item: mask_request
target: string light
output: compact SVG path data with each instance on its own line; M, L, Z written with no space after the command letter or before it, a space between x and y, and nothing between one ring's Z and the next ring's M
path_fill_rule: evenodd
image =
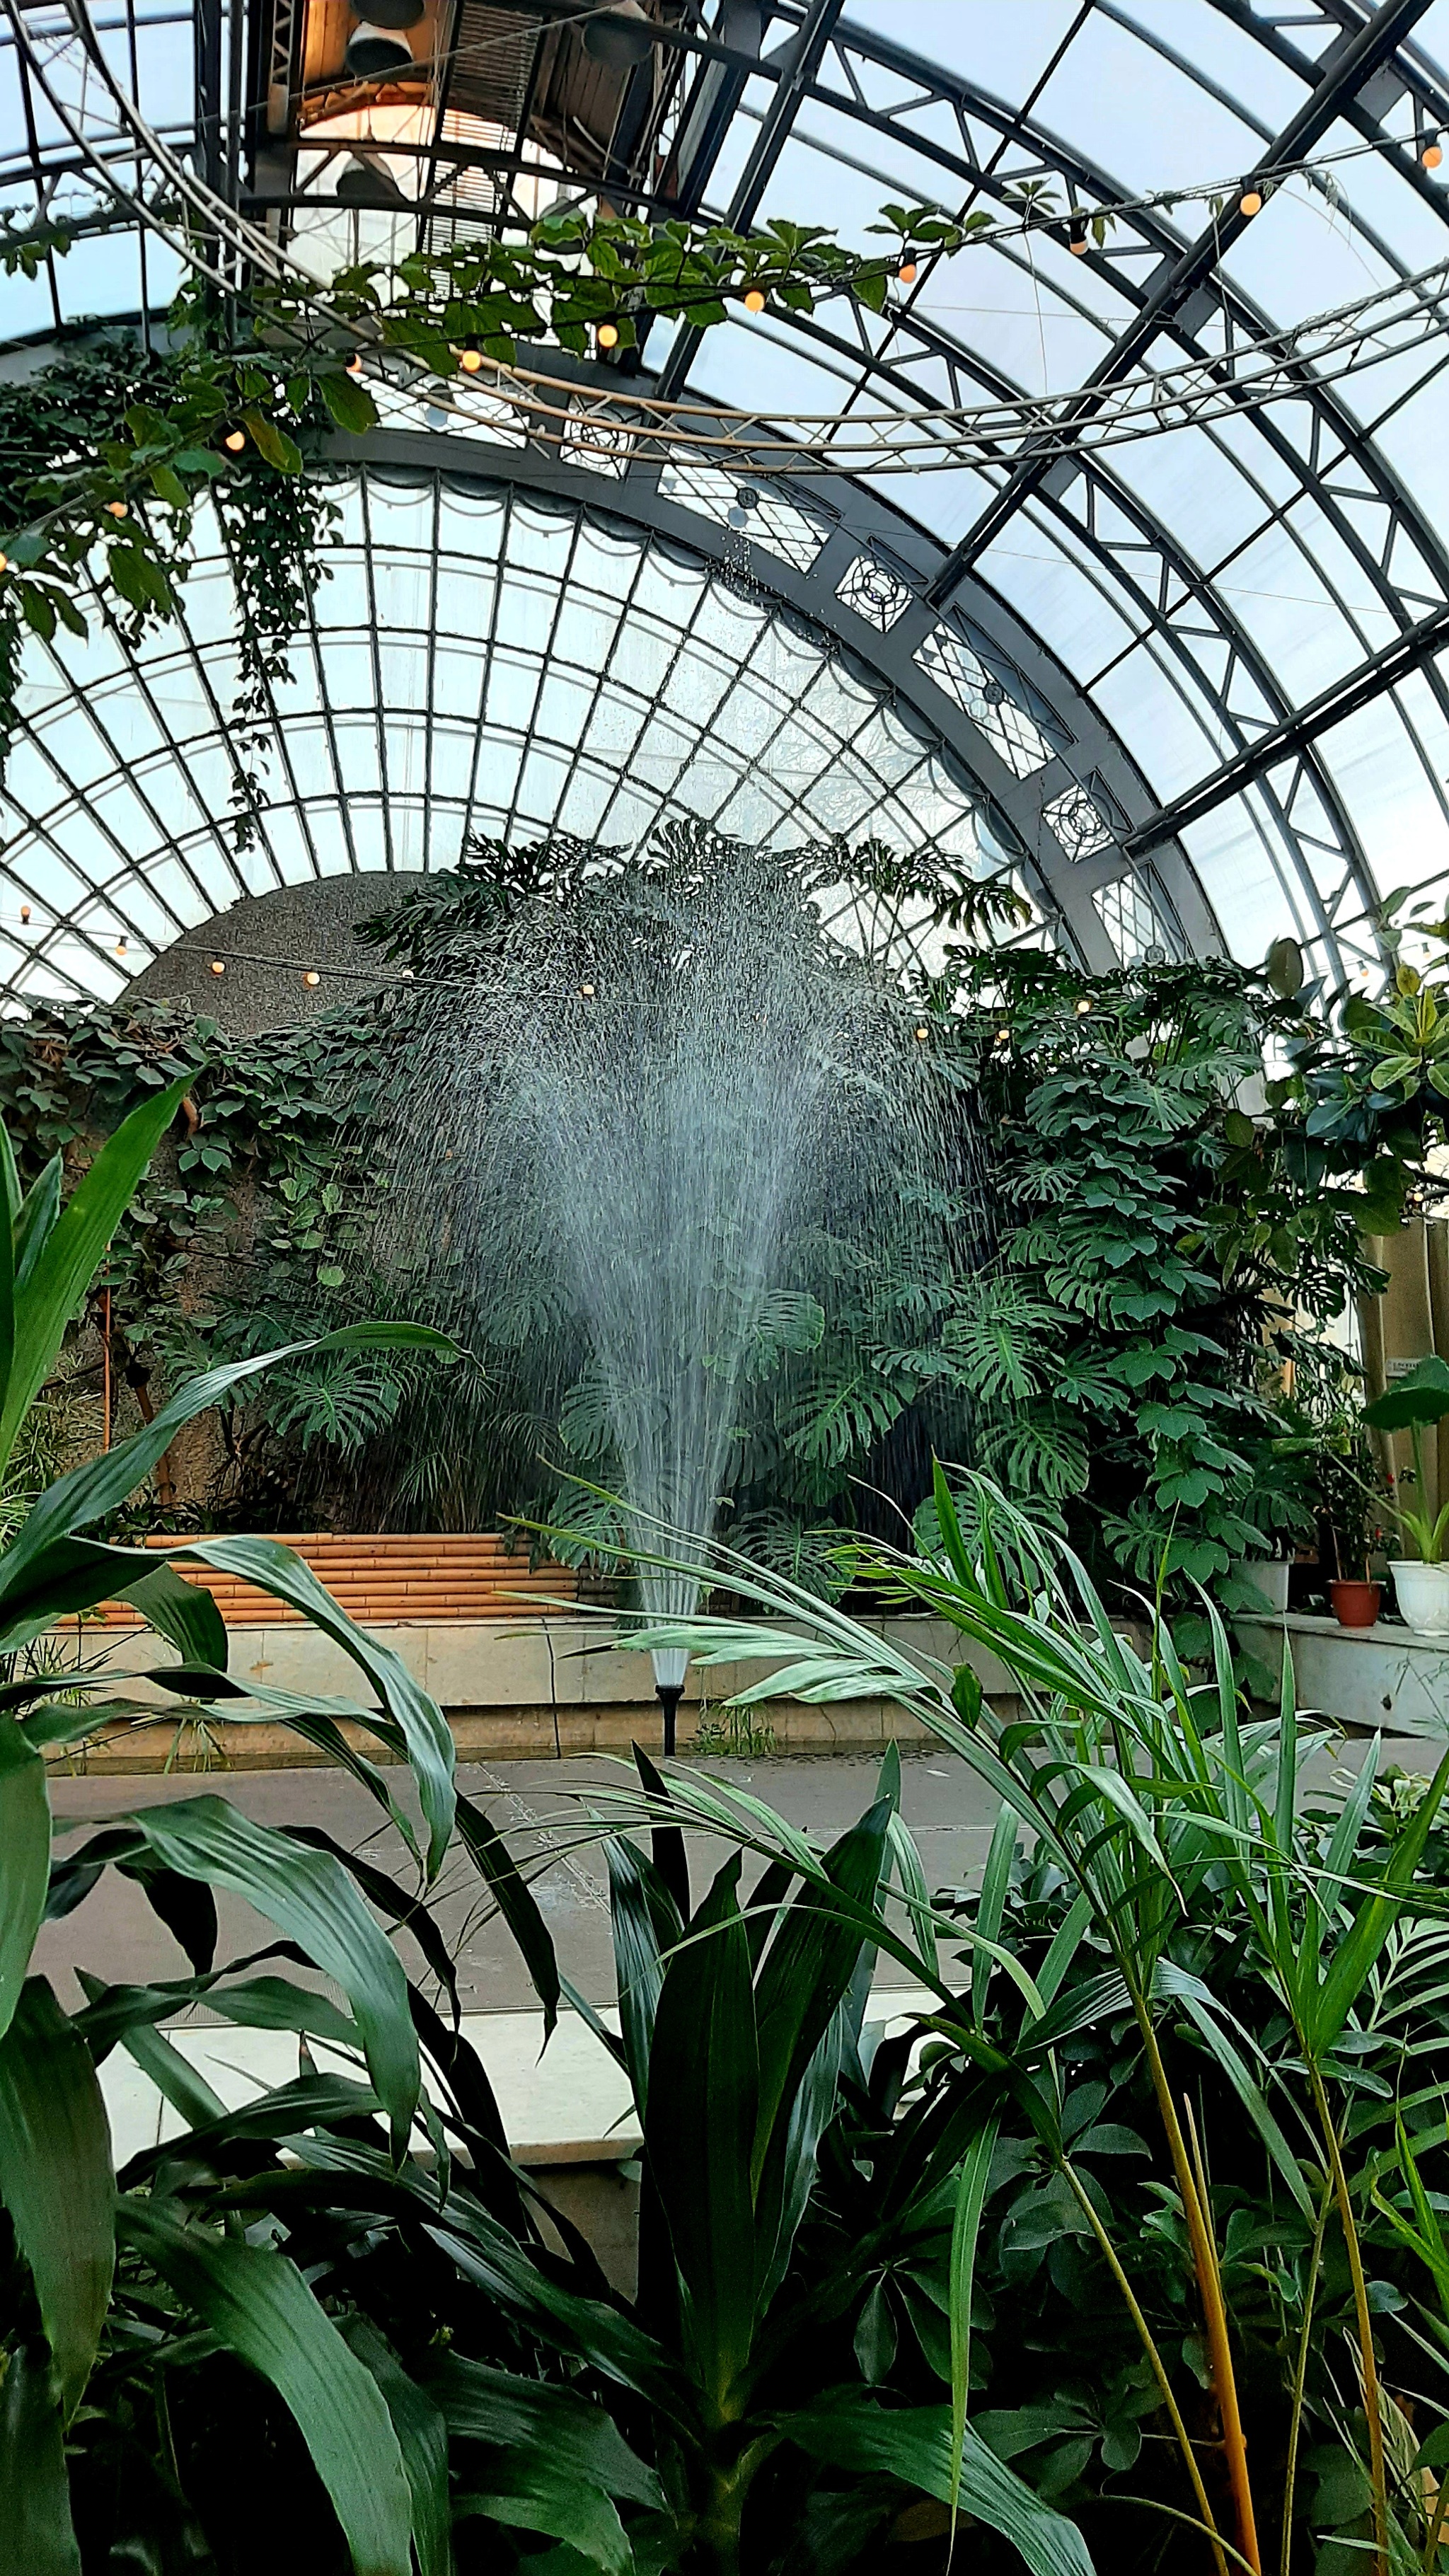
M1422 165L1429 169L1437 169L1444 158L1441 146L1437 140L1430 140L1424 147L1420 155Z
M766 300L765 294L757 288L748 291L744 298L745 308L755 315L765 310Z
M924 1042L928 1039L929 1031L927 1025L919 1025L915 1028L914 1035L917 1042Z
M240 453L246 444L245 433L239 429L235 429L225 435L223 442L224 447L233 454Z
M305 986L309 988L315 988L320 985L321 975L315 970L306 970L303 975L302 980Z
M619 335L616 326L608 321L599 326L597 333L597 342L600 347L610 349L617 345Z
M127 953L127 942L125 937L120 937L116 943L115 948L116 957L125 957Z
M899 282L906 285L914 283L918 274L917 265L914 261L908 260L902 263L897 272Z
M20 906L20 920L23 925L27 925L31 918L31 906L27 903Z
M113 500L104 505L108 514L118 521L124 520L128 514L126 504L117 500Z
M1248 186L1240 197L1239 212L1246 217L1253 217L1262 209L1263 199L1260 191L1253 186Z
M1079 1016L1089 1014L1092 1008L1091 1000L1083 997L1076 1005L1076 1011Z
M214 958L210 965L210 972L215 977L222 977L226 971L224 961Z
M0 550L0 574L8 569L8 559L4 553Z
M593 998L595 990L593 983L585 982L579 987L581 998Z
M356 377L363 373L363 361L360 353L354 353L346 365L346 372L350 375Z
M483 356L477 349L466 348L460 353L459 360L460 369L469 374L475 374L481 370L483 363Z
M1072 254L1079 256L1084 255L1088 247L1086 217L1078 212L1074 212L1069 221L1068 246Z

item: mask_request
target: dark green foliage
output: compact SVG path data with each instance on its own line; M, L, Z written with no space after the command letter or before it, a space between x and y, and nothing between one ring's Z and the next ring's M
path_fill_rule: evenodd
M1014 1215L995 1274L981 1281L951 1327L982 1388L998 1389L1010 1415L986 1446L992 1470L1018 1499L1052 1509L1101 1574L1117 1569L1150 1592L1162 1574L1217 1583L1236 1559L1312 1536L1311 1434L1341 1405L1353 1374L1318 1337L1354 1294L1382 1284L1361 1244L1362 1196L1347 1186L1360 1158L1305 1134L1303 1086L1296 1078L1263 1083L1265 1062L1326 1031L1258 975L1217 960L1085 978L1062 961L1007 954L963 963L956 989L971 1010L962 1041L975 1047L1002 1193ZM1291 1362L1298 1368L1297 1407L1287 1397Z

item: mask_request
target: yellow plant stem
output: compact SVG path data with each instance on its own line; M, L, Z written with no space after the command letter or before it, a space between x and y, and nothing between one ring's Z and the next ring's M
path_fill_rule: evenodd
M1359 2340L1364 2403L1368 2430L1375 2538L1373 2576L1388 2576L1388 2520L1387 2485L1378 2374L1359 2237L1353 2216L1347 2175L1320 2075L1316 2066L1311 2068L1313 2095L1327 2151L1347 2253L1354 2295Z
M1292 2545L1292 2515L1314 2307L1328 2217L1334 2201L1334 2184L1331 2170L1326 2173L1313 2240L1295 2368L1284 2487L1280 2555L1280 2576L1290 2576Z
M1423 2561L1423 2576L1435 2576L1441 2547L1446 2517L1449 2513L1449 2479L1438 2490L1432 2519L1430 2523Z
M1239 2551L1256 2576L1261 2576L1262 2566L1225 2303L1209 2217L1200 2195L1147 2005L1134 1999L1154 2090L1167 2137L1183 2207L1203 2311L1208 2357L1222 2430L1223 2453L1234 2503Z
M1227 2559L1199 2467L1191 2437L1182 2416L1161 2355L1109 2235L1080 2180L1069 2162L1063 2157L1062 2170L1092 2230L1141 2341L1186 2465L1202 2518L1202 2527L1212 2546L1218 2576L1227 2576Z

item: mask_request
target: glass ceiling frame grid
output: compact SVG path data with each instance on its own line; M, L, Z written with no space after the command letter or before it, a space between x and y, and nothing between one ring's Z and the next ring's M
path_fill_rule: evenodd
M845 20L834 29L804 100L891 139L956 182L967 205L990 191L993 177L1058 176L1083 203L1120 203L1124 190L1030 115L875 32ZM1402 633L1449 595L1449 552L1373 440L1374 425L1365 429L1306 370L1302 399L1313 416L1306 456L1270 410L1246 415L1279 464L1323 513ZM1024 387L906 301L891 311L888 342L873 348L871 319L855 313L856 347L819 317L794 317L781 335L831 352L856 370L843 409L885 384L915 403L927 398L916 370L934 360L947 366L953 400L969 401L976 387L999 399L1021 394ZM1275 870L1295 869L1300 835L1293 818L1293 800L1306 784L1340 844L1339 889L1326 905L1311 882L1304 884L1310 913L1336 964L1339 936L1366 923L1378 895L1357 828L1328 765L1311 747L1295 763L1286 796L1261 781L1267 818L1243 807L1260 841L1276 831ZM1123 513L1212 618L1229 648L1228 670L1248 672L1279 723L1295 713L1291 698L1216 585L1217 568L1195 565L1164 523L1099 458L1079 455L1071 465L1095 497ZM1319 480L1326 434L1363 475L1384 514L1384 542L1377 556L1337 494ZM1201 289L1226 327L1252 337L1271 327L1267 315L1217 270ZM1182 235L1150 209L1120 219L1141 253L1174 261L1185 247ZM1335 588L1290 519L1293 500L1274 503L1258 481L1264 518L1235 554L1276 525L1310 562L1315 580ZM1449 804L1436 760L1396 691L1395 707L1424 781L1448 823ZM1390 573L1396 537L1402 530L1427 567L1438 593L1405 595ZM976 156L967 120L972 119L1028 156L998 176ZM906 120L927 103L944 104L955 118L964 146L959 156ZM1207 87L1201 72L1126 13L1094 0L1092 5ZM1131 300L1120 248L1099 250L1090 240L1084 263ZM1180 311L1162 326L1194 358L1211 355L1212 326L1193 329ZM873 69L914 85L915 94L887 109L870 99L867 74ZM1214 763L1251 742L1224 689L1220 711L1227 743L1215 747ZM1063 522L1071 476L1062 469L1057 488L1021 496ZM1407 267L1375 230L1354 214L1354 225L1400 278ZM1328 13L1319 4L1326 33L1361 27L1365 15L1340 4ZM1423 667L1433 697L1449 722L1449 684L1431 659ZM1354 124L1387 147L1395 141L1377 118L1359 104ZM1279 38L1279 57L1311 83L1314 62ZM1368 658L1369 640L1351 604L1339 594L1335 604ZM1186 652L1167 615L1153 612L1156 632L1169 651ZM1441 223L1449 227L1449 195L1420 187ZM1243 459L1216 431L1200 430L1246 476ZM1254 36L1262 25L1229 6L1222 11ZM1261 134L1264 122L1232 98L1233 111ZM1198 689L1210 686L1200 661L1186 653ZM1080 300L1080 318L1103 332L1101 316ZM1417 170L1409 151L1395 149L1396 163ZM1434 107L1433 85L1420 82L1427 107ZM1069 291L1053 280L1053 295L1069 300Z
M1141 498L1094 459L1078 458L1060 490L1031 496L1030 517L1081 569L1085 549L1102 596L1126 604L1133 625L1145 610L1149 627L1123 653L1147 648L1183 704L1214 701L1212 675L1187 638L1187 617L1208 617L1228 656L1214 711L1223 736L1216 757L1248 750L1262 715L1232 706L1233 683L1241 673L1279 724L1292 718L1293 704L1217 584L1235 556L1275 528L1295 547L1362 650L1368 640L1360 616L1292 519L1296 495L1274 502L1265 481L1248 475L1241 449L1210 433L1264 507L1254 532L1208 566L1199 565ZM839 16L838 0L811 0L777 9L776 16L809 36L816 62L796 53L793 80L786 65L748 65L751 75L775 80L766 113L772 158L804 124L812 103L867 127L954 178L968 198L991 183L975 151L968 119L1067 182L1088 201L1120 199L1105 175L1021 109L992 98L955 73ZM1302 398L1314 422L1305 453L1273 415L1253 414L1252 429L1318 506L1401 634L1414 624L1433 593L1410 593L1392 574L1395 538L1406 534L1443 598L1449 600L1449 555L1374 438L1406 393L1364 428L1327 391L1306 379ZM1374 900L1372 878L1350 807L1340 793L1329 761L1309 746L1238 804L1284 882L1305 834L1294 810L1308 797L1337 848L1338 882L1325 901L1308 865L1296 890L1332 952L1334 934L1360 927ZM962 381L1009 393L1022 390L969 346L908 310L893 316L894 356L872 350L870 324L857 316L858 347L820 322L789 327L801 346L853 368L852 404L875 382L920 400L919 371L938 361ZM1245 0L1202 1L1311 87L1330 41L1363 28L1370 13L1353 0L1307 0L1287 27L1257 16ZM1262 119L1153 28L1110 0L1084 0L1062 52L1095 17L1112 22L1224 102L1249 130L1267 135ZM1415 160L1412 138L1398 134L1361 98L1345 98L1339 113L1373 142L1443 224L1449 224L1449 202ZM1384 514L1384 540L1377 554L1337 495L1318 480L1325 435L1355 464ZM903 102L886 108L871 100L869 74L883 70L916 84L913 111L928 98L952 107L963 148L956 156L909 121ZM220 0L198 0L198 39L204 18L210 45L198 40L196 131L221 130L220 95L228 74L222 63ZM1449 122L1444 86L1410 39L1392 56L1386 99L1396 83L1411 105L1415 124ZM1390 696L1406 746L1447 823L1449 810L1438 765L1401 687ZM124 3L93 14L109 34L123 36L134 70L138 32L190 14ZM1217 272L1210 282L1215 318L1255 333L1266 326L1262 312ZM1133 255L1175 258L1183 239L1157 215L1127 218ZM1114 293L1131 298L1121 237L1107 253L1089 247L1086 265L1110 280ZM1195 357L1210 354L1213 324L1189 332L1178 314L1163 328ZM1392 272L1403 277L1405 265L1361 214L1350 210L1355 229ZM1449 689L1432 658L1422 673L1434 712L1449 722ZM1125 559L1142 544L1153 549L1156 580L1146 587ZM1137 531L1115 544L1098 529L1108 505ZM227 113L225 161L233 188L240 115ZM59 165L35 143L32 115L28 141L37 182ZM209 111L201 101L205 57L217 102ZM1100 331L1103 319L1080 300L1076 311ZM1088 698L1104 673L1080 684ZM1190 864L1164 853L1163 867Z
M388 857L392 860L391 811L420 803L430 837L436 793L434 657L447 638L439 624L440 513L449 480L434 474L420 559L428 564L425 613L429 683L424 716L423 789L394 782L385 713L387 681L379 654L378 566L387 544L374 528L371 477L361 477L361 578L366 608L359 627L346 626L349 644L365 633L372 677L370 707L340 707L332 697L327 624L315 614L304 647L325 758L326 779L305 786L292 759L287 709L268 691L279 751L270 804L257 817L253 865L241 868L211 807L200 765L229 746L226 718L208 666L208 650L187 621L167 630L126 674L152 715L156 744L131 756L107 722L108 692L87 690L68 669L64 649L44 648L56 695L22 730L60 792L48 806L13 792L10 799L28 845L46 851L82 889L77 901L61 907L47 884L21 870L12 844L6 874L15 894L46 915L25 949L7 932L0 939L17 969L10 984L18 999L92 988L74 973L75 948L96 970L90 982L115 991L131 969L116 966L115 936L151 954L157 946L154 924L137 918L138 889L175 938L213 918L220 898L229 899L293 882L270 828L269 816L294 820L316 876L327 872L311 826L319 814L336 819L353 870L367 867L352 834L350 808L375 808L388 824ZM589 741L591 725L607 689L629 693L614 669L650 565L651 531L639 526L628 531L637 556L617 612L610 648L588 679L588 708L571 746L521 731L516 771L503 808L489 807L482 767L493 721L488 712L495 658L513 649L500 641L498 597L478 660L466 795L450 797L460 837L478 825L507 832L545 828L523 805L530 741L561 770L554 806L563 809L573 780L589 772L604 791L593 835L608 840L612 813L631 793L627 761L609 767ZM871 757L855 750L882 707L855 681L849 724L799 787L773 777L772 838L820 840L829 830L807 801L836 762L851 761L862 774ZM185 909L142 869L105 812L105 792L121 782L150 820L159 850L179 866L193 898ZM580 506L568 514L555 500L547 515L567 538L568 566L558 582L531 686L532 707L560 659L559 629L588 512ZM698 589L663 672L636 701L635 743L643 740L700 625L719 567L697 560ZM109 768L80 787L66 785L45 735L61 704L108 754ZM776 702L762 740L719 759L730 780L723 803L739 794L786 727L803 722L818 733L820 720L775 689ZM153 683L182 663L207 715L206 727L182 738L167 726ZM657 813L691 811L678 789L708 738L683 712L669 717L678 740L688 743L669 782L647 796ZM378 746L378 787L360 792L349 772L340 730L365 718ZM782 603L762 596L758 624L720 697L744 683L764 653ZM457 488L475 497L486 492L505 514L498 560L508 554L508 513L548 496L469 476ZM77 812L86 814L112 864L87 871L62 828ZM153 779L179 778L183 802L199 820L184 833L168 822ZM913 735L910 776L925 776L940 755L918 735ZM902 780L875 769L875 812L902 793ZM829 637L809 639L820 672L830 667ZM953 786L954 811L964 818L978 799ZM418 496L420 478L398 477L397 489ZM213 853L209 875L197 865L203 846ZM218 568L226 561L220 537L211 560Z

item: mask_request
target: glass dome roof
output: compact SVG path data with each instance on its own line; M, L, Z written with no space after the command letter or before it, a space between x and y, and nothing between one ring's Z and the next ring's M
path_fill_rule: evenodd
M12 370L85 316L156 313L176 280L176 254L107 193L147 191L133 115L318 274L359 248L401 250L581 199L751 219L824 219L857 244L886 200L992 213L999 228L932 264L876 318L847 302L648 339L644 377L585 376L791 416L959 406L1100 387L1234 349L1407 278L1427 317L1423 333L1348 377L1305 357L1280 400L1089 452L1069 435L919 472L767 477L747 495L685 448L671 461L543 457L494 412L399 413L366 442L335 572L282 693L262 838L243 861L227 850L229 653L225 571L204 528L185 629L153 640L132 667L116 645L33 647L0 831L0 976L12 991L110 989L120 937L155 949L239 893L311 871L450 864L464 829L561 822L623 840L660 811L695 810L738 830L870 832L963 869L1012 862L1041 913L1095 964L1154 945L1257 956L1291 931L1336 975L1371 970L1377 897L1406 884L1449 895L1449 447L1442 430L1449 165L1433 151L1449 108L1449 0L1011 0L647 0L648 55L621 70L589 45L586 10L542 0L424 0L401 80L349 79L344 0L271 0L245 13L212 0L12 0L0 64L0 202L20 230L43 214L77 227L69 255L0 284ZM1111 222L1076 255L1061 232L1020 222L1024 182ZM1259 213L1240 212L1246 175L1278 170ZM721 574L733 558L770 598L751 607ZM47 939L14 944L22 888Z

